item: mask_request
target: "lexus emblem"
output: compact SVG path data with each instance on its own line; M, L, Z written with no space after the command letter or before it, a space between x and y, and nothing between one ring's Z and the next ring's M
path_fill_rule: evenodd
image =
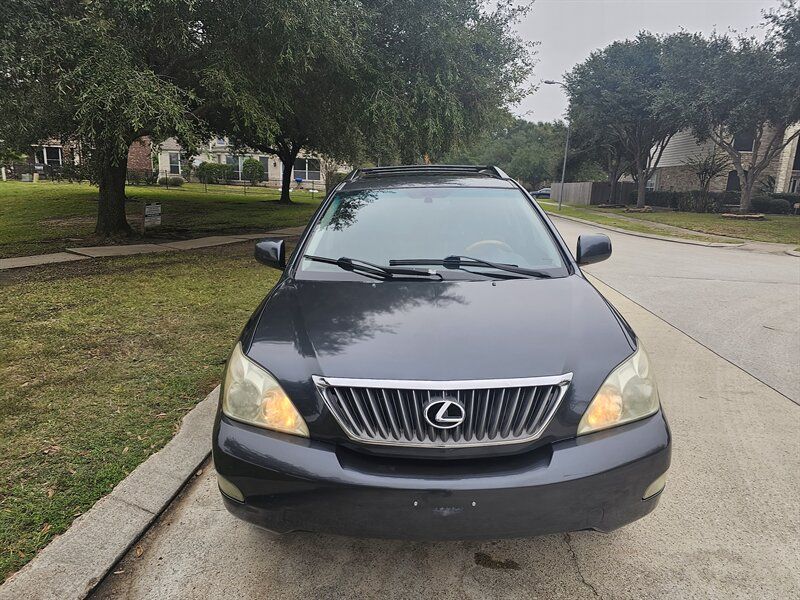
M426 421L432 426L439 429L450 429L462 424L465 418L465 411L463 406L456 401L448 398L444 398L429 403L424 410L424 416Z

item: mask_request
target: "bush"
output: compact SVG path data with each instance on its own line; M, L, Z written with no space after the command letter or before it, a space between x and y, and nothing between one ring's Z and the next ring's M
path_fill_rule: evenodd
M751 201L751 209L756 212L771 214L790 214L792 210L792 204L786 199L772 195L770 196L766 196L754 197Z
M254 185L263 180L264 176L264 166L260 160L253 158L248 158L242 162L242 178Z
M126 175L127 183L131 185L151 185L156 183L157 179L157 173L149 170L137 170L128 170Z
M646 204L655 207L668 208L675 211L705 213L718 213L726 211L726 205L739 204L739 192L710 192L706 195L697 189L692 191L650 191L646 193ZM632 192L630 200L635 203L636 193Z
M209 162L203 162L196 168L195 173L201 183L223 183L232 178L234 170L232 165Z
M161 177L157 180L159 185L166 185L176 187L182 186L185 181L181 176L172 175L168 177Z
M325 184L326 189L326 193L331 193L329 192L348 177L348 173L342 172L332 172L327 178Z
M789 204L793 206L796 203L800 203L800 194L796 193L795 194L787 193L773 193L769 195L772 198L779 199L783 199L789 202Z

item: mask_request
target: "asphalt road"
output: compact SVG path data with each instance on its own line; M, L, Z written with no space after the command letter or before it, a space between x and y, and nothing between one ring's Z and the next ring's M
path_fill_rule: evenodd
M306 534L277 539L233 518L222 508L210 463L98 589L94 598L372 598L793 598L800 597L800 407L771 387L797 394L798 347L790 332L798 333L798 259L681 245L613 234L615 257L589 270L643 304L653 313L599 282L597 287L623 312L649 349L674 437L673 463L660 507L648 517L611 534L586 532L509 541L422 543L364 540ZM559 222L567 240L585 228ZM778 357L788 368L776 368L760 355ZM719 355L725 356L769 383L765 384ZM673 320L678 328L651 313ZM698 310L696 319L682 316Z
M800 258L781 253L775 254L667 242L611 232L563 219L553 219L569 246L574 249L578 234L585 232L605 233L612 238L613 255L610 260L587 267L587 271L764 382L800 404Z

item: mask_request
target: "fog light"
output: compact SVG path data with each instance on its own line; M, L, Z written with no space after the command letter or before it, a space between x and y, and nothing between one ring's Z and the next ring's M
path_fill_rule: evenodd
M232 483L217 473L218 484L219 488L223 494L231 498L240 502L244 502L244 497L241 491Z
M655 480L649 485L645 491L643 497L643 501L655 495L663 490L665 486L666 480L666 473L664 473Z

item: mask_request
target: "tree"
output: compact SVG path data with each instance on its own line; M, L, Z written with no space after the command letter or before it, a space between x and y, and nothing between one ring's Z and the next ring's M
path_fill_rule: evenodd
M494 129L478 138L472 143L442 156L442 162L458 163L491 164L500 167L512 177L521 181L530 187L536 188L560 178L566 132L565 124L560 121L534 123L521 118L516 118L508 114L504 120L503 125ZM580 175L591 178L596 175L598 168L593 158L587 154L573 149L568 160L567 171L571 179Z
M153 0L147 3L68 0L56 3L40 0L8 0L3 9L3 26L0 32L0 71L3 75L0 91L0 139L13 140L18 149L25 149L46 139L55 138L80 142L92 166L93 179L100 185L96 231L99 236L124 235L131 231L125 217L124 194L128 146L142 135L178 135L190 141L196 138L197 124L191 113L197 99L181 84L203 42L197 23L197 4L191 0Z
M600 129L595 123L591 123L580 120L581 115L577 114L578 121L572 123L571 147L574 154L582 159L584 163L593 165L604 173L606 179L610 185L609 201L613 203L617 201L619 181L623 174L630 172L631 166L624 146L612 131Z
M731 164L728 158L719 152L716 146L703 153L699 153L688 158L684 163L689 168L694 172L697 177L704 199L708 197L710 187L714 179L729 171Z
M794 36L799 29L800 12L795 1L783 3L781 10L767 17L772 29L764 42L754 38L714 35L707 39L699 35L678 34L672 52L665 62L671 85L662 91L661 106L680 111L699 141L710 140L728 156L738 175L741 187L740 211L750 211L753 192L765 171L771 166L785 148L800 135L800 128L792 133L791 127L800 121L800 71L797 60L797 40Z
M282 202L289 202L290 172L296 158L302 149L340 161L353 163L365 158L380 163L396 161L417 162L424 156L439 157L458 144L464 144L490 127L502 107L519 98L531 66L530 48L512 32L513 22L521 13L503 1L494 11L486 12L478 0L413 0L401 3L384 0L366 0L358 5L331 2L329 9L337 12L329 29L310 32L307 37L314 59L285 74L281 82L279 101L275 103L269 92L261 94L262 83L275 62L274 54L263 47L271 41L258 36L243 41L242 48L251 61L241 71L246 80L246 98L254 113L261 112L271 115L275 127L261 127L258 118L246 122L241 111L226 127L227 132L244 146L276 154L283 164Z
M243 161L242 168L242 176L245 181L249 181L253 187L258 183L263 180L265 170L263 165L260 160L251 157Z
M566 77L566 86L570 101L570 117L572 121L591 123L613 147L623 150L632 167L631 171L638 184L637 206L644 207L646 182L651 178L668 142L681 127L680 111L655 108L659 90L667 85L661 61L670 41L643 31L634 39L614 43L599 51L592 53L586 61L576 66Z

